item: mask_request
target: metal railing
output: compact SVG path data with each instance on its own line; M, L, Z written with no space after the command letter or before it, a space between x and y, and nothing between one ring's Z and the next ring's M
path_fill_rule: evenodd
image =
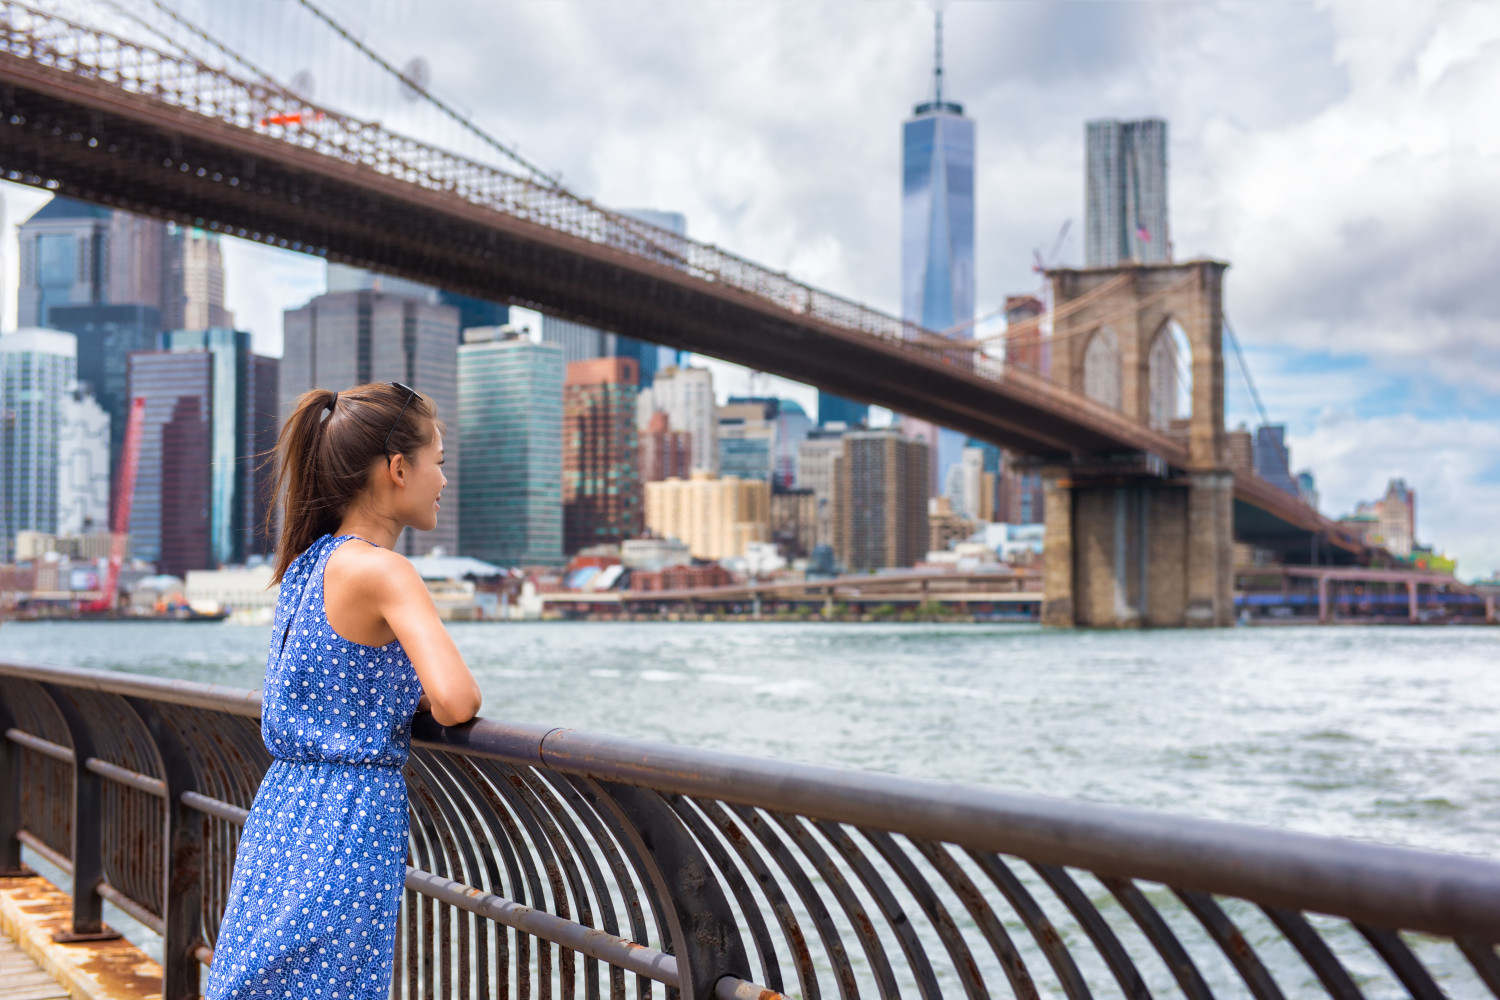
M599 998L757 1000L918 996L1127 997L1500 997L1500 863L1106 806L807 766L483 719L450 730L421 715L407 767L411 852L396 946L395 997ZM225 902L240 827L270 760L260 739L258 692L108 672L0 664L1 867L18 871L23 843L73 877L75 935L102 934L101 900L109 900L163 936L164 997L196 996Z

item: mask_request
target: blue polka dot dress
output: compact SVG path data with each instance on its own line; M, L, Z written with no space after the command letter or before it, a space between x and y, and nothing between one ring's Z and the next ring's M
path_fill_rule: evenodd
M276 998L303 1000L387 1000L391 986L395 935L408 855L408 810L403 768L409 751L411 720L423 689L398 640L375 648L340 638L327 623L322 576L331 552L354 535L322 536L293 561L283 579L263 691L262 736L273 760L256 794L237 849L227 906L218 931L206 992L209 1000Z

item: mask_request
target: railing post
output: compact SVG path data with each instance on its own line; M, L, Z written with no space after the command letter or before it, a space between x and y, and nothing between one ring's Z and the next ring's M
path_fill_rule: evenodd
M120 937L120 933L105 925L102 918L102 898L96 889L103 882L102 821L103 799L101 777L86 767L87 760L96 756L93 735L87 723L61 685L43 682L42 686L58 709L68 727L74 751L73 780L73 815L71 852L73 913L71 928L54 932L54 940L61 942L107 940Z
M17 836L23 827L21 810L22 780L20 751L4 733L15 726L15 720L7 704L0 698L0 877L24 877L37 874L22 862L20 841Z
M199 943L205 854L203 817L187 807L182 800L183 792L197 790L190 752L164 718L160 706L146 699L129 696L125 699L140 717L159 752L167 794L165 805L162 909L163 931L163 1000L196 1000L200 992L201 964L195 952Z
M634 786L595 780L588 782L603 818L623 834L648 867L651 887L660 900L672 930L670 946L663 950L675 955L679 963L679 989L681 1000L714 1000L716 982L725 975L750 980L750 964L734 914L711 865L676 815L658 793Z

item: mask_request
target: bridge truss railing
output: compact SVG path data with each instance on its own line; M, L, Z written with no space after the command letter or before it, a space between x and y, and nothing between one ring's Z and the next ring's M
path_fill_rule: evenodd
M159 102L430 191L451 195L470 206L593 243L759 299L790 314L869 336L941 364L956 366L1034 397L1060 398L1108 425L1131 424L1121 413L1052 381L1036 329L1028 327L1022 348L1008 352L995 341L949 338L847 298L826 292L725 250L600 206L548 180L524 177L393 132L376 122L362 120L314 103L269 79L246 79L188 51L165 51L15 0L0 0L0 55L24 60ZM235 231L237 235L313 253L327 251L265 233ZM214 180L237 185L241 178L215 176ZM173 165L184 171L203 168L184 162ZM47 179L10 178L45 184ZM212 228L219 220L202 220Z
M1492 862L1076 802L806 766L487 720L447 730L419 715L407 769L411 849L396 946L396 997L599 998L757 1000L919 996L1122 997L1500 997L1500 865ZM269 761L259 734L259 693L109 672L0 664L0 866L16 873L22 844L73 877L75 933L101 933L101 900L109 900L164 937L165 997L193 996L214 946L241 827Z

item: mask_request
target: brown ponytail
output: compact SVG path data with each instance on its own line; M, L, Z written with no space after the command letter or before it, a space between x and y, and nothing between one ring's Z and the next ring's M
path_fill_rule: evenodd
M280 582L292 561L321 536L336 530L352 502L367 488L373 463L386 456L386 438L389 431L389 455L404 454L408 460L432 440L433 432L445 430L430 399L420 394L409 400L407 391L386 383L365 383L337 393L317 387L302 394L281 429L273 455L275 466L274 490L282 505L282 522L273 571L273 584ZM275 507L267 516L267 536L275 534Z

